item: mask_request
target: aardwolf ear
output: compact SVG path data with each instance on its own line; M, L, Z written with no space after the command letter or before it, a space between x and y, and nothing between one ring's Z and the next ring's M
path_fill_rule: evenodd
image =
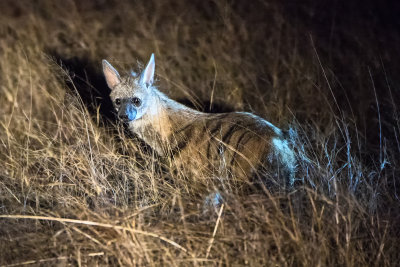
M110 89L114 89L115 86L121 82L120 76L116 69L107 61L103 59L102 62L103 67L103 71L107 84Z
M151 86L153 84L155 69L155 65L154 54L153 52L148 63L147 64L146 68L143 71L140 77L140 78L139 82L147 87Z

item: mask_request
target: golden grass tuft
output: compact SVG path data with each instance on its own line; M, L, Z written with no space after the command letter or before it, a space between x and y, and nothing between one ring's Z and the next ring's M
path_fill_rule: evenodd
M365 5L355 14L351 4L332 8L340 15L328 38L326 33L331 27L331 14L317 4L291 5L273 1L258 1L251 4L238 1L193 1L189 4L178 1L43 1L3 1L1 5L0 40L0 266L42 265L144 265L311 266L391 266L398 262L399 240L398 216L400 209L397 190L399 137L397 94L392 85L393 72L399 68L389 56L400 35L394 31L389 39L380 29L385 24L368 24L361 16L374 6ZM157 83L162 91L173 98L206 111L246 110L261 115L273 123L288 129L300 158L296 185L288 190L275 191L262 184L240 188L226 180L185 176L130 134L113 118L105 82L101 74L101 59L106 58L114 65L129 70L138 59L145 60L153 51L157 56ZM217 207L206 205L205 200L217 187L220 191L224 203ZM388 54L381 55L377 52L382 45Z

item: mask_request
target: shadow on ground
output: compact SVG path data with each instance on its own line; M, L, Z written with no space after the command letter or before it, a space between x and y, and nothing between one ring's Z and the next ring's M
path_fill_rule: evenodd
M67 58L51 50L49 54L55 61L58 64L69 74L70 78L66 80L66 84L69 91L73 95L77 94L92 116L97 116L97 108L99 111L100 119L103 124L107 126L116 122L117 118L110 98L109 97L110 90L105 82L104 77L101 71L101 62L94 62L86 58L81 58L75 57Z

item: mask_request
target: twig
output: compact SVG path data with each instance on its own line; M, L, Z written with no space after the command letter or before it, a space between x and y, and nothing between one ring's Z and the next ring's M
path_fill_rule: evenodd
M70 256L61 256L59 257L47 258L35 260L30 260L22 262L11 264L5 265L1 265L0 267L11 267L18 266L29 265L39 263L43 263L53 261L59 261L66 260L70 259ZM95 253L90 253L84 256L88 257L103 256L104 254L104 252L93 252Z
M209 241L209 245L207 249L206 255L206 259L207 259L211 250L215 237L219 223L222 213L224 206L224 204L222 204L218 214L218 216L215 227L214 228L213 234L210 240Z
M40 216L18 215L0 215L0 218L23 219L45 220L46 221L56 221L60 222L80 224L91 225L105 228L109 228L131 232L137 234L141 234L141 235L154 237L164 241L187 253L187 249L183 247L177 243L167 238L154 233L139 230L121 226L109 224L90 221L64 218L50 217Z

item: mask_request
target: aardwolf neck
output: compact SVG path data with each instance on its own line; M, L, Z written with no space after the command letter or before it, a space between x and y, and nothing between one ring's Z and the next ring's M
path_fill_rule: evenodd
M170 143L171 135L173 135L174 131L194 121L203 113L187 107L171 99L155 88L151 88L152 94L151 100L152 102L148 112L141 118L128 124L131 131L136 133L139 137L149 145L159 154L162 156L166 155L168 149L173 149L173 144Z

